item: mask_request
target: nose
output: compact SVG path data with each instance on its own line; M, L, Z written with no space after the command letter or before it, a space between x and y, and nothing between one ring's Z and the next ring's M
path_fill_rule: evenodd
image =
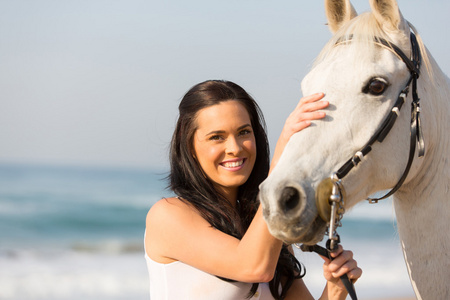
M288 217L296 217L301 212L300 210L301 202L303 198L302 194L297 188L291 187L285 187L282 191L279 200L279 207L282 212Z
M237 154L241 151L242 148L238 140L234 137L231 137L227 139L226 147L226 151L227 153L236 155Z

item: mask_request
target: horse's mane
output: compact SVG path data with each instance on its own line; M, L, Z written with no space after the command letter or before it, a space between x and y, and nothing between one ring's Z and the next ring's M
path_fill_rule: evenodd
M340 41L347 40L352 36L352 41L359 41L357 42L348 43L351 55L357 59L359 53L367 53L367 51L374 51L376 48L373 43L375 38L381 38L398 46L402 49L404 49L410 45L408 45L409 41L407 36L402 36L402 40L398 41L392 41L385 29L378 22L373 14L369 12L365 12L354 18L337 31L335 35L331 38L322 50L315 61L313 67L325 59ZM426 48L419 34L413 25L407 22L409 26L416 36L422 56L422 65L427 71L430 78L433 78L431 65Z

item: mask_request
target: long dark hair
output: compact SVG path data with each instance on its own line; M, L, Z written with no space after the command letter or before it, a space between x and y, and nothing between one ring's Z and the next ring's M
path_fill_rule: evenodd
M209 80L193 86L182 99L179 106L179 116L172 139L170 151L170 157L171 171L169 177L169 187L184 201L195 207L203 217L216 229L240 239L248 228L256 212L259 205L257 197L259 184L267 177L269 169L269 150L264 118L259 107L252 97L240 86L232 82L219 80ZM196 115L201 109L231 100L237 101L245 107L249 115L256 143L257 154L254 167L247 181L239 187L238 194L239 202L236 209L214 188L213 184L204 174L202 169L194 156L193 139L196 129ZM288 251L287 247L283 247L273 281L269 283L271 292L275 299L284 299L287 290L291 285L294 279L302 277L302 267L293 255ZM254 295L259 284L253 284L249 297ZM282 277L284 283L281 294L278 291Z

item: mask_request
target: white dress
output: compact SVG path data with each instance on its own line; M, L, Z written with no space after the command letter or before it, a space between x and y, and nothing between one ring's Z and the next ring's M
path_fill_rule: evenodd
M238 282L227 282L220 279L215 276L178 261L168 264L164 264L153 261L147 254L145 254L150 280L150 299L153 300L238 300L245 300L253 284ZM256 294L250 299L270 300L274 299L271 294L267 283L260 283Z

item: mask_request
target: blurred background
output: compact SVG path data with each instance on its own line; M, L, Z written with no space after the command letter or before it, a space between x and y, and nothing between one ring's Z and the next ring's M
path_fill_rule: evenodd
M161 197L172 195L165 189L168 166L168 147L177 116L177 106L184 93L194 84L209 79L228 79L241 85L257 100L265 114L270 143L273 148L286 118L301 97L300 84L316 56L331 35L326 25L323 1L221 1L207 0L180 1L97 0L85 1L64 0L14 1L0 0L0 299L148 299L148 278L142 246L146 212ZM345 216L340 234L345 247L352 249L365 273L356 286L361 299L388 297L407 297L413 295L400 247L391 200L375 205L362 203ZM447 16L450 12L450 1L398 0L402 13L418 30L431 53L446 73L450 70ZM306 285L318 296L323 286L321 260L314 254L298 253L298 257L307 267ZM369 9L368 1L353 0L358 13Z

